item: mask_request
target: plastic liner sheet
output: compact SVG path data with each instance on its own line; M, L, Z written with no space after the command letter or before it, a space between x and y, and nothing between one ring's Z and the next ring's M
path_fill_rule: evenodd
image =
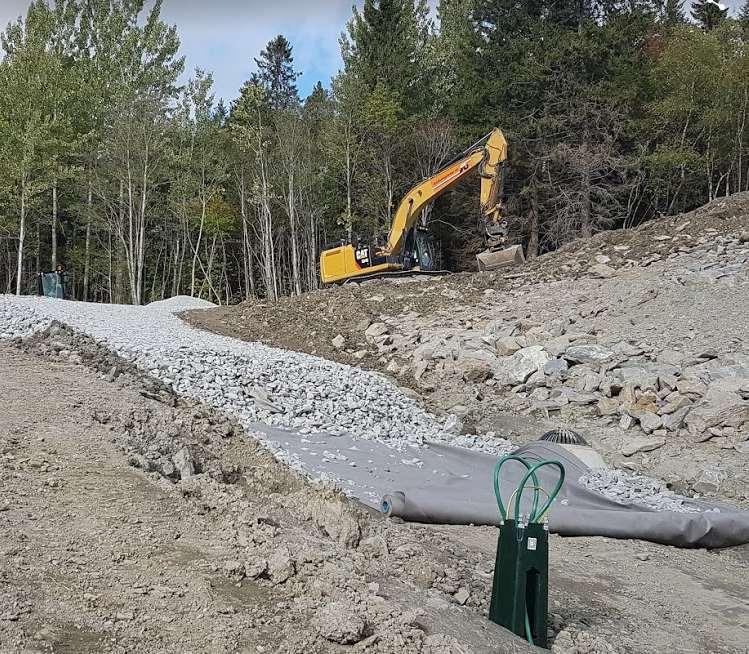
M284 459L314 478L335 480L347 495L371 507L412 522L467 525L499 525L500 518L493 489L493 471L498 457L471 450L443 445L394 449L381 442L323 433L300 434L262 425L254 425L264 438L285 451ZM726 505L687 499L686 503L700 511L693 513L657 511L641 505L616 502L579 484L578 480L589 469L583 462L561 446L544 441L537 441L519 448L515 454L530 460L555 459L566 467L566 480L548 515L550 531L565 536L600 536L627 539L639 539L686 548L718 548L749 543L749 513ZM502 468L502 496L507 502L527 470L522 465L511 461ZM549 491L555 486L558 473L549 467L538 471L539 484ZM525 492L520 512L528 514L531 492Z
M551 459L560 461L566 468L566 479L549 515L549 531L565 536L602 536L624 539L639 539L681 547L702 548L719 548L749 543L749 513L729 506L688 499L684 502L700 511L693 513L680 513L669 511L657 511L641 505L620 503L584 487L576 481L589 469L584 463L559 445L538 441L520 448L514 453L529 460ZM493 490L493 472L497 459L483 454L435 446L445 457L445 461L455 473L448 482L416 488L410 487L385 494L384 507L389 514L411 521L430 523L499 525L500 518ZM510 461L502 469L501 490L505 505L527 471L520 463ZM555 485L558 473L549 466L538 470L539 484L550 491ZM524 495L520 513L529 514L532 493L529 489Z

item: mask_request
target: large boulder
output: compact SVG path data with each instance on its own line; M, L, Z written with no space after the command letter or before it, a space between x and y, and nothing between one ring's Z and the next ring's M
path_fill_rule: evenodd
M605 397L599 400L597 407L598 415L601 416L613 416L619 413L620 404L617 398Z
M195 475L195 468L193 459L189 449L187 447L183 447L172 456L172 461L181 479L188 479Z
M692 434L699 435L712 427L727 426L738 428L749 422L749 401L743 399L740 393L742 388L746 384L745 380L734 378L728 378L718 380L710 384L703 399L694 406L686 417L686 424Z
M471 383L482 383L493 376L493 368L498 364L498 358L491 352L483 348L477 347L472 343L465 343L457 352L457 359L454 364L455 368L460 372L464 380Z
M361 524L359 515L350 502L338 496L314 496L305 498L304 511L319 528L332 539L349 548L357 547L361 537Z
M462 365L462 379L468 383L482 383L491 378L493 373L491 365L483 361L475 360L470 360L464 365Z
M632 388L644 391L658 391L658 376L654 373L650 372L643 368L637 367L623 367L615 371L617 375L625 384L629 384Z
M592 276L603 279L607 279L614 276L616 273L615 269L605 264L597 263L589 268L589 272Z
M389 333L390 329L389 329L388 325L383 322L376 322L369 326L365 331L365 337L368 343L375 343L377 339Z
M510 356L522 348L521 347L516 338L511 336L506 336L498 339L495 344L496 353L500 356Z
M543 365L543 370L544 374L549 376L558 377L560 376L568 370L569 366L566 360L562 359L552 359Z
M287 546L282 546L274 551L267 563L267 573L272 583L277 585L285 582L296 574L296 565Z
M664 414L662 418L663 427L670 431L678 431L682 426L686 417L690 410L688 405L677 410L672 413Z
M365 623L350 603L341 601L336 601L320 609L313 619L313 623L322 637L330 642L342 645L353 645L362 639L365 628Z
M532 346L519 350L511 356L499 359L495 368L494 375L497 380L504 385L512 386L523 384L536 372L543 369L543 367L551 358L549 354L540 346Z
M615 357L615 353L609 348L598 344L582 344L569 346L564 353L564 358L570 362L576 364L599 364L607 362L611 360Z
M570 345L572 341L568 335L560 335L548 340L544 343L544 348L549 352L552 357L558 357L562 355Z
M627 441L621 448L621 452L624 456L628 457L640 452L649 452L660 448L665 445L666 441L664 438L652 437L638 437Z

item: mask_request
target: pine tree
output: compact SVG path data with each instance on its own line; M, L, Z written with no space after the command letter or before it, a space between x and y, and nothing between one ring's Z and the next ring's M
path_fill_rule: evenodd
M665 0L660 9L660 18L663 23L671 26L681 24L687 21L684 11L684 0Z
M692 4L691 16L704 29L708 31L712 30L725 20L728 14L728 7L724 8L719 3L714 0L695 0Z
M279 35L274 39L269 41L265 48L255 60L259 73L258 77L268 92L268 96L272 107L278 109L287 109L299 104L298 90L295 82L301 75L294 70L293 63L292 46L283 35Z
M305 110L310 111L315 111L318 107L326 105L330 100L329 95L325 88L323 87L322 82L318 81L314 86L310 94L306 99L304 103Z
M346 74L354 74L371 94L378 87L398 96L401 100L407 113L411 114L422 108L427 101L425 90L428 85L424 78L426 49L431 29L426 0L366 0L361 10L354 8L354 15L348 26L348 35L343 37L342 52Z

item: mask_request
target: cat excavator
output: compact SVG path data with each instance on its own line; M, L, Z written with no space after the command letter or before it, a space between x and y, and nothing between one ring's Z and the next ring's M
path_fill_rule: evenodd
M372 277L432 272L436 270L434 242L428 232L418 224L423 208L451 189L476 169L480 177L480 209L487 245L487 249L477 255L479 270L490 270L525 261L521 245L506 247L508 232L506 220L502 217L502 189L508 146L502 131L497 128L463 153L455 160L411 189L402 200L394 216L386 242L379 245L357 239L353 242L341 242L321 252L320 268L323 283L338 283Z

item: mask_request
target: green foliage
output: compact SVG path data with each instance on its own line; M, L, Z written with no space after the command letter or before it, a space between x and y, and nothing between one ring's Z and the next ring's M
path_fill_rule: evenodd
M49 261L54 234L61 257L91 282L90 298L138 302L168 293L191 292L224 302L255 293L272 297L316 287L319 248L333 239L382 236L403 193L497 125L511 142L505 208L514 237L532 253L552 249L577 236L692 208L722 194L749 189L746 164L749 153L749 2L733 20L709 0L690 3L695 25L684 16L684 0L439 0L437 24L432 23L426 0L365 0L357 5L340 41L343 65L329 85L318 83L306 99L299 98L292 43L279 34L255 58L256 68L229 106L214 98L211 73L198 70L184 87L177 82L184 68L177 29L161 20L162 0L33 0L24 19L10 24L0 38L5 55L0 63L0 288L12 287L16 256L25 275ZM462 268L483 245L476 227L477 179L473 179L426 210L421 218L440 238L446 267ZM28 234L40 235L20 248L20 217L23 204ZM51 188L57 190L57 231L52 230Z
M286 109L295 106L299 103L298 91L295 83L300 74L295 71L293 65L292 46L283 35L279 35L270 41L255 60L259 73L259 79L267 91L270 104L275 109Z
M400 97L405 111L411 113L422 111L429 98L423 76L427 68L426 53L432 30L426 0L365 0L361 11L354 7L354 14L348 26L348 34L342 38L342 52L346 74L357 77L369 94L379 87Z
M70 137L69 118L61 109L65 79L63 63L48 47L55 29L54 14L39 0L30 6L26 18L10 24L0 39L6 55L0 67L0 180L12 190L13 195L27 199L47 188L61 149Z
M659 9L659 17L662 22L669 26L673 26L683 24L686 22L686 16L684 12L684 0L665 0L661 2Z
M727 18L728 12L728 8L722 9L717 1L713 0L693 0L692 5L691 14L693 19L704 29L709 31L717 27Z

